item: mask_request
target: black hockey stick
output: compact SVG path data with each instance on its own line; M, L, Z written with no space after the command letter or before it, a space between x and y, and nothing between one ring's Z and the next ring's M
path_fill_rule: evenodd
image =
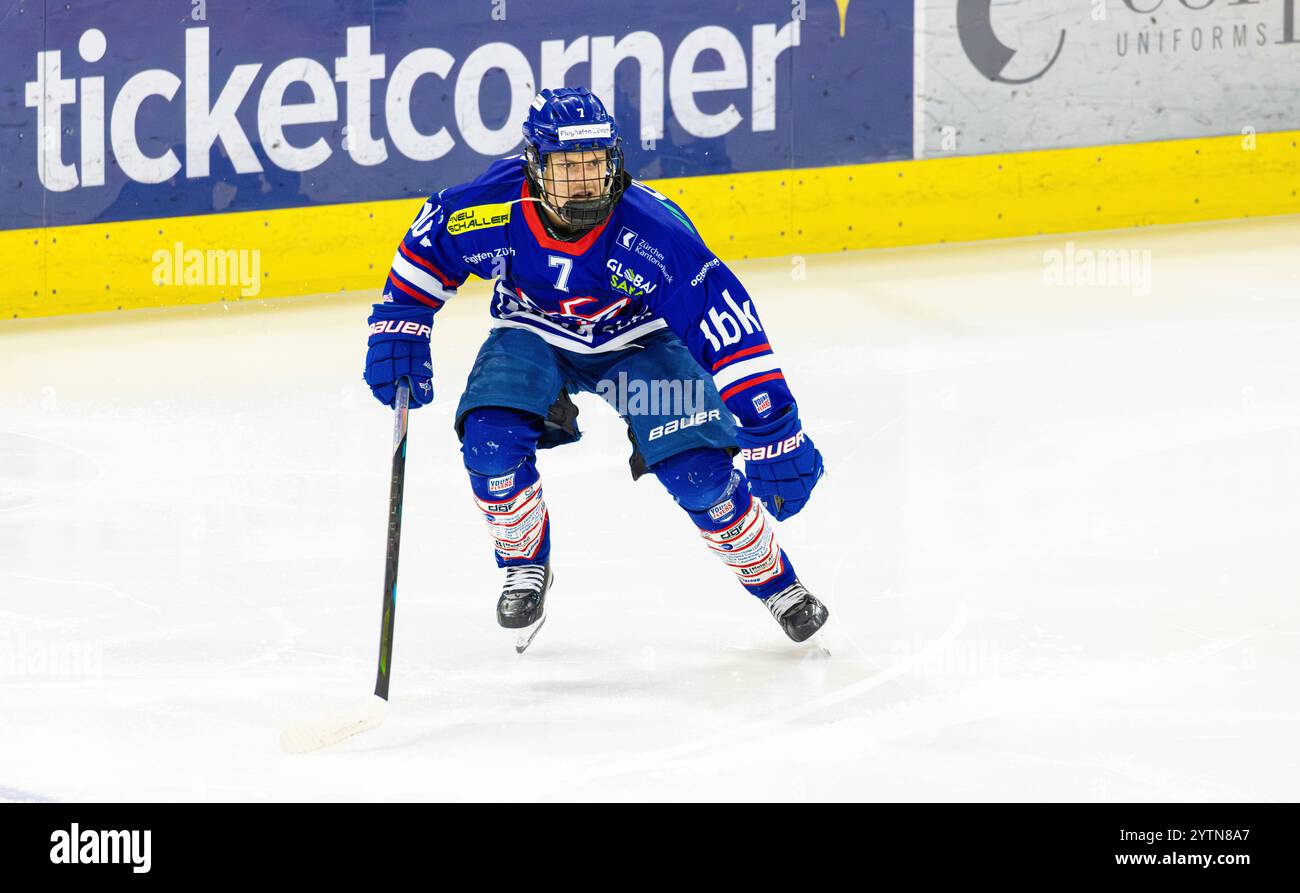
M281 736L281 747L291 753L304 753L332 745L360 732L375 728L383 722L386 716L390 681L396 598L396 594L407 443L410 383L405 379L401 379L396 392L385 574L377 677L374 695L367 703L325 720L308 723L286 730Z
M396 396L386 558L383 598L383 608L375 696L388 701L396 601L396 590L398 570L408 427L409 384L405 378L398 383Z

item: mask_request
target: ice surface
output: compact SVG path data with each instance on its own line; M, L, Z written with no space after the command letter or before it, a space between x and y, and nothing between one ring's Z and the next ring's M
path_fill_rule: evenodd
M488 321L484 287L468 290L440 315L434 332L437 402L412 416L390 717L384 726L312 756L286 756L276 743L282 729L370 694L380 615L391 420L359 380L369 294L0 325L0 799L64 800L747 799L1295 800L1300 794L1300 327L1299 220L1288 219L1077 236L1075 248L1149 251L1153 289L1045 285L1044 251L1065 250L1066 237L806 258L806 278L789 258L739 263L829 470L806 511L778 531L806 583L832 609L823 650L794 646L713 559L653 477L630 482L624 426L597 398L581 398L582 443L541 454L558 570L546 629L521 657L493 618L499 579L459 461L450 415Z

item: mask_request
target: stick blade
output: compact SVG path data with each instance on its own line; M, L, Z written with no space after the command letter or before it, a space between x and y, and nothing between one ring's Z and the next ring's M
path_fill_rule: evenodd
M364 702L324 719L305 723L284 730L280 737L280 746L286 752L292 754L308 753L333 745L362 732L376 728L383 723L387 715L387 701L377 696L372 696Z

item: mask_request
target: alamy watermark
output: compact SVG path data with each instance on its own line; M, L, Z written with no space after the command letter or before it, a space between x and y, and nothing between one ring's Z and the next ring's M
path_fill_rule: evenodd
M617 380L601 379L594 390L622 416L655 415L683 417L706 413L708 409L706 385L702 378L678 379L630 379L626 371L619 371Z
M1136 297L1150 296L1152 290L1152 274L1151 253L1150 249L1103 249L1077 248L1075 242L1067 241L1064 251L1052 248L1043 253L1044 270L1043 279L1045 285L1075 287L1128 287Z
M103 640L66 640L32 639L20 635L16 637L0 637L0 680L31 677L43 678L83 679L88 678L99 679L103 677Z
M56 830L50 836L50 861L54 864L115 864L130 865L133 873L140 874L148 873L151 869L151 830L110 830L82 829L78 823L72 823L68 830Z
M916 676L933 678L950 677L955 678L998 677L1003 669L997 641L985 639L953 642L948 647L936 650L932 644L915 635L912 639L895 641L890 650L891 658L898 662L913 662L909 672Z
M151 257L153 264L152 281L155 286L180 286L203 287L239 286L239 294L243 297L254 297L260 292L261 274L261 258L259 249L187 249L183 242L176 241L171 248L159 248Z

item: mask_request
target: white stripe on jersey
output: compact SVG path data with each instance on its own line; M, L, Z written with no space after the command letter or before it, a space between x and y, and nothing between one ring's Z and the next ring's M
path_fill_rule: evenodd
M408 261L399 250L394 257L391 269L404 280L438 299L445 300L452 298L456 293L455 289L448 289L433 275Z
M594 354L623 349L631 342L649 333L666 327L667 323L661 319L652 319L641 325L636 326L597 346L593 347L585 342L554 333L539 326L543 321L533 314L518 314L512 317L494 317L496 327L510 327L524 329L535 333L549 344L572 352L584 354ZM537 320L532 322L526 320Z
M521 328L534 332L549 344L580 354L595 354L622 349L630 342L650 333L667 327L666 321L657 317L635 326L596 346L592 346L593 336L589 334L585 337L574 333L570 329L551 320L541 313L525 310L507 315L498 315L495 299L490 311L498 326ZM519 297L498 279L494 290L496 294L518 303ZM536 304L524 295L524 302Z
M714 384L719 391L740 380L761 373L779 370L774 354L735 362L714 374Z

